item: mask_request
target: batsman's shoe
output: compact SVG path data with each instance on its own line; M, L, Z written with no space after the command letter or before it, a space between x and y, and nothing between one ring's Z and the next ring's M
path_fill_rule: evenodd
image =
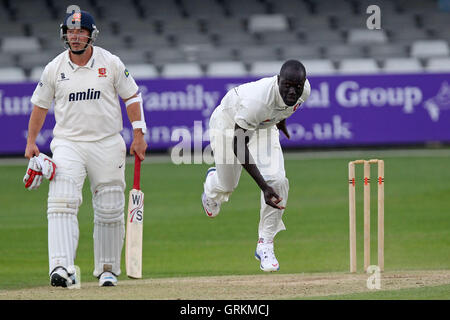
M258 244L255 253L255 258L260 261L260 268L262 271L269 272L274 272L278 271L280 267L278 261L275 256L273 243L269 244Z
M99 286L103 287L110 286L116 286L118 281L116 277L113 273L106 271L101 274L99 278Z
M206 196L206 195L203 191L201 198L203 207L205 212L207 216L212 218L218 215L220 211L220 202L218 202ZM205 181L205 183L207 178L212 172L216 171L216 167L212 167L208 169L206 174Z
M74 275L68 273L66 269L63 267L56 267L52 272L50 276L50 280L51 286L58 287L68 287L74 284L75 284L75 279Z

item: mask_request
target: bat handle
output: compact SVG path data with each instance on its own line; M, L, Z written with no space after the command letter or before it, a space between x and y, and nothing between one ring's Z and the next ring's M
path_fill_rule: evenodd
M135 157L134 174L134 178L133 189L140 190L140 177L141 161L138 155L135 152Z

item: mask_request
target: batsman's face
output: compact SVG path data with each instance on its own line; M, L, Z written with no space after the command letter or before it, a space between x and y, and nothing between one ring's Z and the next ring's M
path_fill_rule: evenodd
M72 49L76 51L84 49L84 48L89 41L90 35L90 34L89 30L83 29L68 29L67 32L67 39Z
M278 80L279 90L281 96L283 100L286 105L291 106L295 105L302 94L304 86L306 79L305 75L298 72L288 71L283 74L278 76Z

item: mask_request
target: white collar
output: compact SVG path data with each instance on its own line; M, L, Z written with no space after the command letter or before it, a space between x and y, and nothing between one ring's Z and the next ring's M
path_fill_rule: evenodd
M93 50L92 54L88 62L84 66L80 66L71 61L69 53L70 49L66 50L65 57L65 59L73 71L75 71L80 68L84 68L93 69L95 62L96 54L98 50L97 49L96 51L94 46L92 46L92 50Z

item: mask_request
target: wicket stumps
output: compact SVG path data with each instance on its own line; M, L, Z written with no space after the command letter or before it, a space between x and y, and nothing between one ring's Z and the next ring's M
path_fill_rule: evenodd
M364 243L364 272L366 272L370 264L370 164L378 164L378 240L378 266L382 272L384 269L384 160L372 159L370 160L357 160L348 162L349 188L349 222L350 244L350 272L354 274L357 270L356 247L356 206L355 187L356 183L355 176L355 165L360 163L364 165Z

